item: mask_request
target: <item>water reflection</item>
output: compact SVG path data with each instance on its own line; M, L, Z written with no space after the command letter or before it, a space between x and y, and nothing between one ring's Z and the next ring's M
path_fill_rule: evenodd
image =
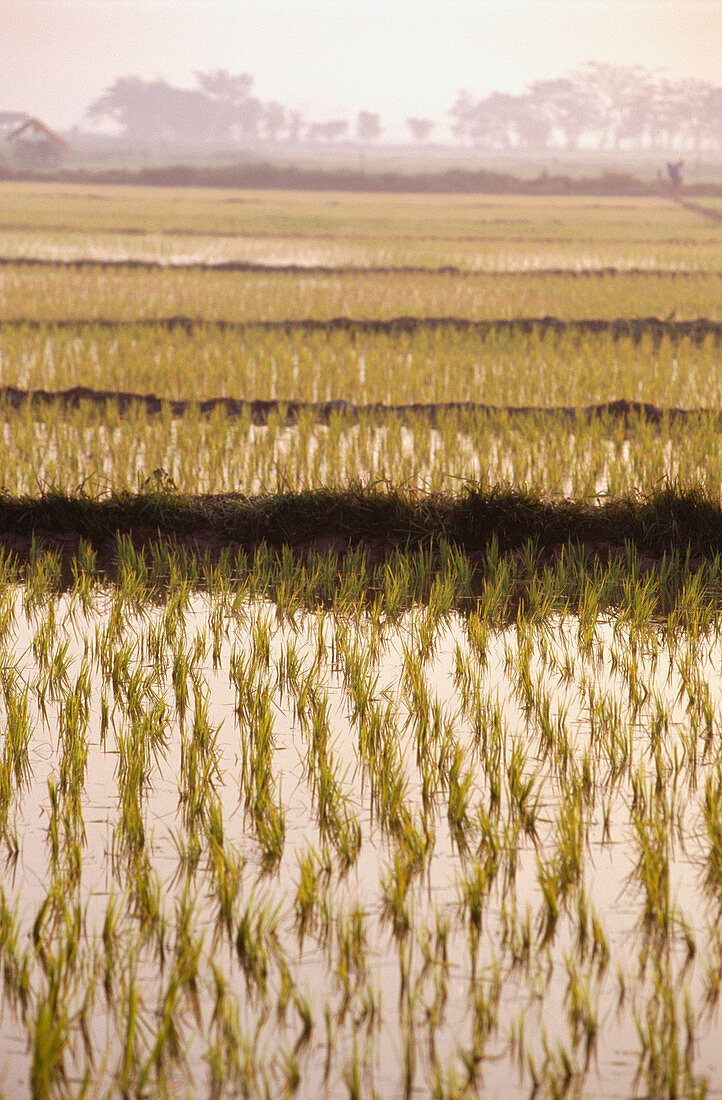
M711 1096L720 1094L716 1007L722 950L718 926L722 883L715 878L721 701L719 635L667 637L657 625L555 616L510 627L417 608L392 624L363 616L301 613L280 621L273 603L172 592L166 604L135 607L117 591L97 591L88 609L67 595L36 605L16 589L3 626L4 776L8 778L3 939L3 1082L12 1095L29 1094L42 1010L50 996L67 1023L58 1063L71 1083L92 1068L99 1086L211 1091L216 1066L224 1066L216 1095L298 1089L298 1095L380 1094L449 1095L465 1080L491 1097L534 1088L614 1098L675 1087L686 1095L706 1078ZM27 774L20 765L22 699L27 699ZM25 957L27 994L18 995L11 967ZM129 1049L129 1019L138 1026Z

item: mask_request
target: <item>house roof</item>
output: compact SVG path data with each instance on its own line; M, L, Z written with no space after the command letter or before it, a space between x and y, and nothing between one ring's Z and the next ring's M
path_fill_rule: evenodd
M26 135L28 137L41 135L49 142L57 148L67 151L71 148L66 142L40 120L34 117L25 117L25 121L15 129L8 134L6 139L9 143Z

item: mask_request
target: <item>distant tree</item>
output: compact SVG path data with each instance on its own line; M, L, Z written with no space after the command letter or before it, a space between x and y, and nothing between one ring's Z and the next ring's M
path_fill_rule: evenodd
M581 138L585 131L596 128L599 122L598 107L594 94L584 81L573 77L562 77L549 80L537 81L530 85L531 102L542 117L546 119L551 126L563 135L565 146L570 149L575 150L579 148Z
M286 110L281 104L275 101L271 101L263 106L262 120L266 135L272 140L277 140L278 136L286 126Z
M549 143L551 131L551 124L537 108L531 95L524 94L513 98L516 102L512 111L511 124L516 143L521 148L532 150L545 148Z
M667 153L673 148L676 123L676 111L673 103L674 91L673 83L666 78L661 78L652 85L651 94L647 109L647 123L651 146Z
M655 85L653 76L640 66L623 67L597 63L588 63L582 71L597 97L600 112L606 120L606 125L602 127L601 145L608 148L620 148L623 144L640 150L648 138L650 117L655 94Z
M491 145L496 148L509 149L520 143L520 126L524 135L531 131L531 120L537 116L527 98L499 92L493 92L477 104L472 116L472 137L475 143Z
M486 145L496 148L508 149L513 146L512 135L512 125L515 117L516 97L505 93L494 92L474 105L469 114L468 123L468 131L471 141L476 145Z
M722 87L710 87L705 100L704 109L703 137L706 147L717 150L722 149Z
M338 139L344 135L348 130L349 126L348 120L342 119L334 119L325 123L323 127L322 136L326 141L333 141Z
M234 75L224 70L216 70L208 73L196 72L196 78L203 91L217 103L219 112L224 117L229 137L253 141L258 139L259 125L264 122L268 136L274 136L272 130L276 122L278 108L283 111L282 107L278 104L264 106L259 99L251 95L254 79L249 73Z
M452 132L459 141L493 149L519 148L534 149L560 144L575 151L585 142L601 149L615 149L624 146L636 149L648 148L660 151L718 149L722 146L722 89L694 79L676 81L638 66L619 66L591 61L563 77L534 82L520 96L497 92L475 101L467 90L461 90L449 111Z
M264 116L264 108L262 102L255 97L249 97L238 105L234 112L231 133L235 140L254 142L259 139L259 128Z
M348 120L342 119L336 119L327 124L327 135L330 141L341 137L346 134L349 128L349 124Z
M496 149L527 148L541 148L548 140L550 125L540 113L529 94L519 96L494 91L482 100L474 102L467 91L459 93L450 113L454 119L451 131L460 139L480 147L485 146Z
M300 140L301 129L303 124L303 118L300 111L295 110L288 112L288 138L290 142L295 143Z
M248 74L233 76L222 69L211 73L197 73L198 89L176 88L160 78L149 82L138 77L121 77L88 107L87 115L95 120L111 119L119 125L128 138L148 142L187 142L209 144L229 141L239 137L256 139L264 110L260 101L250 93L254 79Z
M679 84L680 104L684 109L685 117L682 126L685 137L693 149L699 151L704 141L705 133L705 126L706 106L710 89L706 83L693 78L684 80Z
M363 110L358 113L356 123L356 130L358 138L365 143L375 141L379 139L382 132L382 128L380 122L380 115Z
M452 117L451 130L456 139L463 142L469 139L471 130L472 120L475 104L469 92L463 89L458 92L455 102L447 113Z
M335 141L347 132L349 125L348 120L340 119L335 119L325 122L318 122L309 124L307 134L310 140L320 139L326 141Z
M137 77L121 77L87 109L89 117L95 119L110 118L121 126L125 134L131 138L158 142L219 138L228 125L228 121L212 99L199 90L175 88L162 79L147 81Z
M195 73L198 84L205 93L223 102L238 104L244 101L251 93L254 81L253 77L247 73L236 75L231 74L226 70L219 69L208 73L200 72Z
M434 122L428 118L421 118L411 117L406 119L406 125L415 141L422 142L428 138L434 126Z

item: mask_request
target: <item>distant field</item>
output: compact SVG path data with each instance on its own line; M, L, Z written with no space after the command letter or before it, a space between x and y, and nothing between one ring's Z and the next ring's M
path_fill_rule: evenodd
M4 319L31 318L40 320L105 318L132 321L139 319L181 316L211 320L247 321L345 317L363 319L405 316L481 319L552 316L564 319L666 316L671 312L678 318L722 318L722 271L719 275L613 274L583 280L571 275L463 275L414 272L360 272L308 274L297 272L214 272L210 270L148 271L118 267L71 268L15 265L0 268L0 307Z
M495 270L508 268L630 266L718 268L720 225L662 199L527 199L481 196L376 196L348 194L107 187L2 183L1 188L0 255L57 258L99 257L213 261L234 259L254 262L347 265L411 264L435 267L443 264Z
M712 335L701 338L643 335L637 340L628 335L598 334L570 329L561 332L477 331L448 324L422 325L411 331L288 327L217 328L202 324L188 328L130 324L104 327L6 325L0 329L0 384L29 388L62 389L77 385L151 392L167 398L202 398L218 395L255 399L405 403L432 401L472 401L497 405L589 404L622 397L690 408L722 405L722 379L719 373L720 339Z
M231 398L401 404L466 401L497 406L587 405L622 398L684 408L722 408L721 342L714 331L684 336L677 321L722 319L722 224L666 200L371 196L4 184L0 255L0 385L58 391L76 386L148 393L171 399ZM350 476L401 476L411 485L452 484L454 477L485 477L557 491L625 491L663 475L711 478L718 446L703 422L647 441L649 430L606 437L595 427L508 425L497 419L432 429L417 422L399 431L335 419L333 431L309 424L281 431L223 422L223 417L181 425L147 419L141 409L109 431L99 411L68 414L57 408L8 415L4 427L8 459L4 481L17 490L52 481L131 486L146 468L165 467L182 489L236 487L259 492L278 466L290 487L342 482ZM484 329L423 323L425 318L496 321L550 316L572 324L566 331ZM639 335L574 327L574 322L651 317L664 322L658 334L642 326ZM403 315L419 319L412 329L323 328L334 317L389 321ZM266 265L262 270L218 270L201 266L230 260ZM315 330L252 323L318 320ZM175 328L152 322L182 316L199 323ZM177 268L128 266L131 261L199 265ZM118 323L105 328L88 324L97 318Z
M300 238L390 235L452 239L459 235L484 237L487 233L531 239L538 235L555 238L577 234L599 238L663 238L672 236L695 237L700 231L696 220L664 199L485 196L390 196L324 192L234 191L226 189L155 188L61 184L19 184L3 182L0 186L3 204L2 229L150 232L207 233L260 236L286 234Z

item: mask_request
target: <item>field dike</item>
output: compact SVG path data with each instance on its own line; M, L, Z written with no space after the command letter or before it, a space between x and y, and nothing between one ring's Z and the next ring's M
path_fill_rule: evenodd
M477 278L561 277L581 279L623 276L684 279L689 278L722 278L722 270L672 267L620 266L497 268L463 267L456 265L366 265L344 264L335 265L284 263L275 264L233 260L212 262L196 261L165 261L134 258L76 257L67 259L21 256L0 256L0 268L35 267L64 270L102 269L162 272L196 272L221 273L337 276L414 275Z
M722 212L718 210L696 202L679 198L673 198L678 205L691 212L696 213L714 222L722 222Z
M196 496L176 492L166 472L157 469L138 492L96 497L51 491L39 497L0 497L0 548L20 563L33 561L41 550L57 551L59 564L72 571L74 559L91 551L100 569L111 577L118 567L120 543L153 561L163 546L182 550L190 559L210 561L259 552L306 561L310 555L335 555L341 561L355 554L356 563L375 568L396 554L427 555L430 574L442 547L467 560L470 569L483 564L492 548L494 554L522 555L541 570L571 551L590 569L627 561L632 571L649 571L673 558L695 572L722 554L722 504L701 491L666 487L644 497L616 499L600 504L580 500L546 499L514 489L468 487L458 496L409 492L376 485L248 497L232 493Z
M374 403L360 404L339 400L308 402L289 400L250 400L219 396L199 400L163 398L153 394L113 390L98 390L80 385L62 390L29 390L7 385L0 387L0 413L30 408L39 411L50 406L66 410L77 409L87 405L104 410L111 409L123 415L139 409L152 416L166 412L176 419L192 412L209 415L221 410L230 418L247 418L252 424L265 425L272 417L289 426L309 417L317 423L326 424L336 415L350 422L369 420L382 423L391 417L406 421L418 418L428 419L433 425L450 415L462 417L480 415L557 420L585 423L603 419L633 425L640 422L657 425L673 422L704 419L722 428L722 414L719 410L662 407L649 403L621 399L584 406L500 406L470 401L397 404Z
M654 317L604 319L594 318L568 320L550 316L473 320L467 318L447 316L434 317L402 316L384 319L361 319L342 316L325 319L303 318L292 320L269 320L235 321L221 319L209 320L182 315L124 320L99 317L95 318L39 320L33 317L20 317L0 322L0 328L35 330L66 330L143 328L194 331L335 332L383 334L412 333L425 329L449 329L479 333L560 334L568 332L595 335L611 335L614 339L631 338L638 341L643 337L679 339L688 338L701 341L710 336L717 340L722 339L722 322L709 318L697 318L693 320L673 320Z

